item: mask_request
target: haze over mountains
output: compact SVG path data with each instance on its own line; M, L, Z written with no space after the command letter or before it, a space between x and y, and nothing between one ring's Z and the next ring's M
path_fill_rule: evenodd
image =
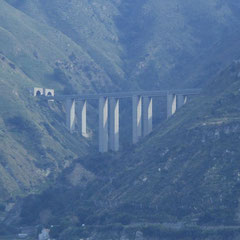
M156 239L161 234L167 239L239 239L239 181L240 167L239 163L240 95L239 63L240 53L239 45L240 35L240 5L239 1L211 0L194 1L188 0L138 0L80 0L0 0L0 199L3 205L19 196L33 195L24 200L23 208L14 210L15 218L7 217L5 222L20 222L25 224L52 223L62 226L57 235L60 239L75 239L91 237L95 239L139 239L135 233L141 231L143 239ZM57 93L88 93L143 89L154 90L202 87L202 96L192 100L172 118L158 126L154 133L137 145L117 154L99 155L96 151L96 128L97 116L94 104L90 105L89 128L93 137L89 140L83 139L77 132L72 135L64 128L64 108L61 104L40 102L31 97L29 90L36 86L54 88ZM194 230L184 228L183 223L196 225ZM229 226L203 230L202 226ZM48 211L46 219L39 217ZM85 230L81 228L82 224L89 225ZM126 105L125 113L132 110ZM125 132L132 126L124 126ZM171 227L163 225L171 222ZM179 231L175 226L182 226ZM21 218L15 217L20 213Z

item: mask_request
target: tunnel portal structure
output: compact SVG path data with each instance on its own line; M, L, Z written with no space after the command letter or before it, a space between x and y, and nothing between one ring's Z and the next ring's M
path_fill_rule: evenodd
M77 110L81 121L81 135L88 138L87 127L87 104L88 100L98 100L99 129L99 152L103 153L108 152L109 149L113 151L119 151L119 129L120 125L119 120L119 107L121 99L128 98L132 100L132 143L136 145L141 138L146 136L152 132L153 126L153 97L167 97L167 120L180 108L186 103L189 96L200 94L200 89L186 89L184 90L156 91L121 92L114 93L92 94L62 95L54 95L54 90L52 95L44 93L41 97L61 102L65 102L66 112L66 127L72 134L75 130L76 116L76 102L78 102ZM35 96L39 96L36 93Z
M35 96L46 96L50 97L51 95L53 98L54 94L55 96L54 89L42 88L36 87L31 91L34 97Z

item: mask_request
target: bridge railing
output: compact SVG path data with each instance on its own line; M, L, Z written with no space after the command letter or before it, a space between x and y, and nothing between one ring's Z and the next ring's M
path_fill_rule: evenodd
M201 90L201 89L180 89L176 90L172 90L152 91L141 91L121 92L106 93L86 94L59 95L51 96L41 96L39 97L45 98L59 100L59 101L67 99L83 100L98 99L101 97L116 98L120 99L121 98L130 98L134 96L142 96L157 97L161 97L166 96L170 94L181 95L185 95L187 96L192 95L196 95L200 94Z

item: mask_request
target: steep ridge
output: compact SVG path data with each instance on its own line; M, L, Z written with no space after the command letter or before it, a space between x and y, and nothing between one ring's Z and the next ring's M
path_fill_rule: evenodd
M200 97L193 99L173 116L170 120L165 122L152 134L140 144L126 152L115 155L110 154L81 158L78 163L67 170L59 181L59 187L51 189L38 197L33 196L25 200L22 214L23 222L30 223L39 219L39 214L47 209L50 213L44 224L60 224L61 239L67 238L74 239L78 237L93 237L93 239L104 239L109 238L118 239L125 234L126 239L135 239L130 235L138 231L142 231L145 239L154 239L162 234L167 239L190 239L221 239L233 239L239 235L239 201L240 197L239 186L240 165L238 161L240 154L239 148L240 118L239 102L240 98L240 61L237 60L209 83ZM88 184L84 190L76 186L69 189L69 178L75 171L79 163L96 176L96 180ZM45 199L45 203L34 210L29 206L36 206L39 199ZM80 227L85 223L85 228Z
M201 75L203 70L207 78L212 77L212 73L231 63L231 59L221 58L221 67L215 56L215 54L221 53L223 49L221 44L232 45L234 33L239 30L239 17L232 13L234 11L239 8L239 3L232 1L202 1L197 4L191 1L182 1L178 0L170 1L152 1L139 1L136 3L132 1L121 1L120 10L122 14L119 19L120 39L127 50L126 53L126 67L129 77L133 83L137 82L141 88L167 88L182 87L183 83L189 86L203 85ZM198 67L205 63L211 66L211 69L205 68L198 71ZM210 57L208 52L213 50L217 52Z
M56 103L38 102L31 95L29 90L36 86L53 88L60 92L71 93L75 91L82 92L87 89L92 92L96 89L101 89L104 85L112 86L110 79L106 73L76 44L63 34L43 24L37 22L9 5L4 1L0 1L0 78L1 84L0 93L0 109L1 137L0 146L1 152L0 156L1 162L0 166L1 172L0 180L1 190L0 198L4 199L24 193L34 191L43 187L47 179L54 179L58 172L71 161L78 156L86 153L88 143L76 134L72 136L66 130L64 126L64 107Z
M62 85L75 90L80 92L82 88L96 89L101 90L103 83L111 88L111 83L110 79L100 67L96 65L84 50L79 46L73 42L67 37L54 29L44 24L38 23L24 14L11 7L3 1L1 4L1 20L2 38L1 52L14 62L19 65L26 74L33 79L43 84L49 84L51 87L54 83L55 88L62 90ZM59 78L58 75L60 75L59 71L63 71L67 75L65 79L54 79L54 77Z
M32 1L27 1L19 3L19 1L7 1L11 4L32 17L60 31L81 46L81 48L91 56L94 61L102 67L116 85L121 84L124 74L121 68L122 62L120 56L122 50L118 40L118 32L114 23L114 17L119 14L115 4L107 0L90 2L86 0L82 1L72 0L74 1L66 1L68 0L58 1L54 0L50 2L48 1L40 1L36 0Z
M154 0L148 1L142 0L135 2L130 0L78 1L61 1L27 0L20 3L16 0L7 0L13 5L32 17L50 25L62 32L86 50L95 62L101 65L111 78L114 83L122 88L127 89L131 88L152 89L156 88L161 89L201 85L203 84L202 72L206 73L205 78L213 77L213 73L230 64L233 58L228 58L229 51L234 54L239 52L236 48L233 49L232 43L238 32L240 17L235 13L240 7L238 2L232 0L228 1L215 0L211 1L204 0L196 4L191 1L174 0L170 1L162 0L158 1ZM221 55L221 61L214 56ZM223 53L223 46L228 46Z

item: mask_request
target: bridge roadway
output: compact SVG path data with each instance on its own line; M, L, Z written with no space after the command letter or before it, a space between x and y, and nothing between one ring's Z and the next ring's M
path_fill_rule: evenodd
M97 100L101 98L102 97L114 98L118 99L123 98L131 98L134 96L140 96L145 97L143 96L152 97L161 97L173 94L178 95L184 95L188 96L193 95L199 95L201 91L201 89L185 89L179 90L172 90L152 91L138 91L124 92L104 93L80 94L64 95L46 96L42 96L40 97L45 98L52 99L62 101L68 99L75 99L75 101L88 100L94 99Z

